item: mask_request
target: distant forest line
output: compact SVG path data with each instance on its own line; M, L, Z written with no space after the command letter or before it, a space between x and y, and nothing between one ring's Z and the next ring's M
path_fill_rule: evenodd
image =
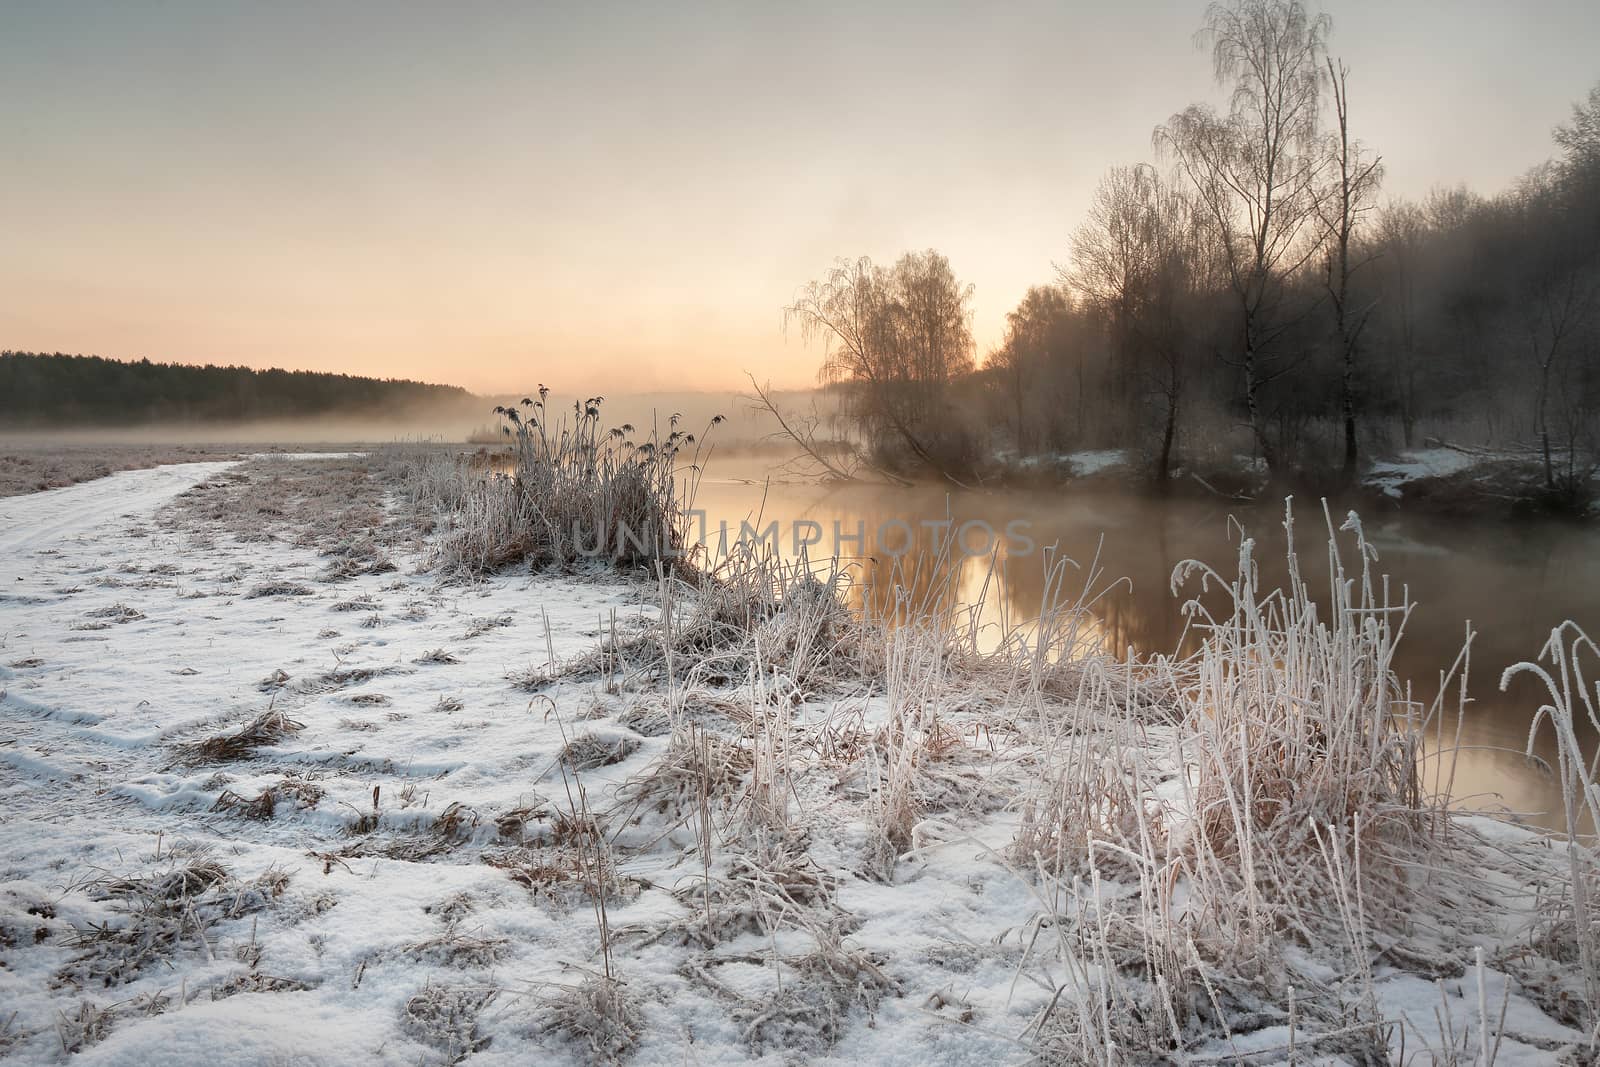
M464 388L400 379L382 379L341 374L276 369L258 370L240 366L190 365L143 360L126 362L93 356L8 351L0 352L0 422L11 428L48 428L93 425L133 426L165 422L222 422L335 415L394 415L423 410L476 411L484 402Z

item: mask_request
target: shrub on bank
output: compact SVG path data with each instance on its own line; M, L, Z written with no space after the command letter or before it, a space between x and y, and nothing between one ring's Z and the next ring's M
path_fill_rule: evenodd
M703 440L679 427L680 416L672 414L664 436L656 426L643 436L630 423L608 428L601 417L602 396L575 403L570 414L547 410L548 390L541 387L537 398L524 398L519 405L495 408L510 449L504 469L493 471L474 486L462 510L460 525L445 541L444 554L448 567L479 574L517 562L539 567L569 568L589 560L626 568L651 565L660 560L681 560L688 549L688 516L703 457Z

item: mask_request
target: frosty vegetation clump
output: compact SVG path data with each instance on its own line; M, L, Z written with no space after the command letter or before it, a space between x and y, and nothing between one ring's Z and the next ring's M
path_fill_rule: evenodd
M537 568L572 568L589 559L625 568L680 557L688 546L687 515L702 456L703 441L679 427L679 415L671 415L665 436L654 427L645 435L630 424L607 428L601 416L602 396L575 403L570 418L546 408L548 390L541 387L537 398L524 398L519 405L495 408L510 449L507 470L451 478L426 463L413 474L410 491L415 511L431 503L457 518L441 545L442 561L449 571L479 575L517 562Z
M1543 685L1549 700L1541 706L1529 734L1528 750L1531 754L1536 734L1547 722L1557 741L1556 773L1563 795L1561 850L1568 866L1569 883L1559 897L1542 935L1555 940L1558 952L1578 958L1590 1023L1600 1029L1600 910L1600 850L1596 846L1595 830L1600 826L1600 753L1586 762L1579 737L1584 730L1600 735L1600 682L1585 676L1583 657L1600 660L1600 646L1575 624L1568 622L1553 630L1537 662L1514 665L1502 676L1502 688L1518 673L1532 673Z
M1459 973L1486 931L1469 906L1526 858L1499 857L1479 826L1452 811L1453 739L1465 701L1452 708L1447 694L1464 691L1470 643L1441 678L1439 699L1416 702L1391 665L1412 604L1373 568L1377 557L1354 514L1338 531L1328 522L1329 589L1319 595L1305 580L1296 553L1290 512L1289 584L1279 590L1259 587L1253 542L1243 537L1234 575L1189 562L1174 573L1174 590L1193 589L1186 607L1201 643L1189 657L1117 660L1091 644L1086 610L1095 593L1064 594L1062 581L1047 582L1041 619L981 653L972 619L896 582L895 594L847 621L850 670L881 685L888 717L859 741L859 763L867 777L868 866L890 879L898 857L923 850L929 837L949 833L980 790L949 771L942 717L979 695L1037 712L1029 731L1043 753L1008 863L1034 889L1040 910L1024 969L1055 992L1027 1036L1048 1061L1113 1063L1174 1056L1230 1031L1282 1027L1289 1046L1319 1053L1380 1057L1407 1027L1384 1009L1374 973L1388 964ZM1556 906L1511 923L1534 922L1523 935L1580 964L1564 1013L1590 1031L1596 1026L1597 853L1578 827L1600 804L1593 766L1583 762L1574 715L1597 717L1576 660L1593 643L1571 629L1553 636L1541 673L1553 697L1545 715L1561 738L1559 774L1567 794L1569 879L1548 884ZM754 709L756 766L746 801L764 803L768 828L797 824L784 799L802 772L783 711ZM751 667L765 663L759 694L795 666L793 636L769 644L781 606L748 636ZM1510 970L1523 949L1508 944L1494 962ZM1496 1025L1488 1005L1478 1022L1486 1033Z
M261 747L276 744L304 728L303 724L293 720L281 712L269 709L236 729L182 745L180 750L185 760L195 764L238 760L250 757Z
M1438 886L1429 868L1448 865L1448 796L1425 792L1422 781L1423 737L1441 711L1411 704L1391 669L1393 648L1411 607L1370 571L1373 555L1354 516L1346 525L1359 560L1355 574L1346 574L1336 535L1329 538L1331 584L1326 613L1304 581L1291 543L1287 588L1259 590L1251 540L1243 539L1234 577L1191 562L1174 572L1175 591L1192 576L1224 593L1225 610L1214 615L1198 597L1185 606L1200 631L1201 647L1187 659L1102 664L1085 673L1076 705L1061 720L1043 723L1047 770L1025 807L1014 860L1034 876L1058 943L1065 994L1036 1025L1039 1038L1075 1057L1109 1046L1139 1045L1152 1055L1183 1047L1195 1031L1252 1013L1286 1019L1291 989L1311 990L1327 984L1287 963L1294 950L1336 954L1350 971L1340 984L1303 1001L1301 1026L1341 1028L1340 1043L1384 1047L1383 1028L1371 990L1370 945L1408 941L1407 929ZM1153 672L1167 692L1158 722L1129 704L1128 674ZM1076 944L1087 936L1094 947L1086 960Z

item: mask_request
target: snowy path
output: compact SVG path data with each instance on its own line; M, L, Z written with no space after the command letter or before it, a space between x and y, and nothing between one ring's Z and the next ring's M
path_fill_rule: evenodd
M511 575L476 588L442 588L427 575L373 574L329 581L325 559L265 528L236 534L162 508L188 489L243 477L226 461L131 471L67 488L0 501L0 1005L0 1061L27 1063L446 1063L457 1035L402 1031L408 999L431 984L476 989L487 977L454 962L448 942L440 964L413 958L414 945L454 929L428 917L442 900L460 898L482 912L470 925L500 929L570 960L590 954L586 927L534 906L504 871L479 859L484 845L497 841L496 813L530 807L542 813L563 724L538 713L506 677L588 649L614 614L623 627L640 609L632 586ZM171 944L154 928L156 955L141 964L122 932L143 928L100 884L212 859L228 871L228 897L257 883L281 885L268 909L244 915L204 911L205 936L186 913ZM243 759L187 763L182 745L235 729L271 709L291 715L299 729ZM453 801L469 812L465 841L448 840L445 855L404 858ZM226 796L250 798L291 787L299 791L263 818L217 809ZM375 833L350 832L379 801ZM506 954L504 935L488 942L491 961Z
M131 515L149 512L178 494L234 465L233 461L177 464L115 473L103 478L70 486L0 500L0 566L13 573L5 577L19 577L22 554L127 518Z

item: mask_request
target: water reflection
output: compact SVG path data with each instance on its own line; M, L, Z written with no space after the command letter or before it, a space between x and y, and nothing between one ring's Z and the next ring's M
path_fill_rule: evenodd
M1170 584L1174 566L1186 559L1202 559L1227 578L1236 571L1241 526L1251 539L1263 589L1286 581L1286 532L1281 509L1190 499L1157 501L1124 494L1053 491L948 492L940 487L824 486L801 483L762 484L761 468L718 461L700 485L694 501L711 523L778 525L780 552L793 555L793 524L811 522L823 531L822 542L807 549L813 561L833 555L835 525L846 537L840 554L872 596L884 596L890 554L911 550L899 562L917 597L968 605L979 602L991 645L1003 628L1035 619L1047 590L1048 546L1077 562L1077 593L1094 567L1101 569L1093 611L1103 641L1111 651L1178 652L1193 644L1178 606L1200 588L1193 582L1175 597ZM1415 605L1397 650L1395 669L1425 704L1436 698L1442 676L1460 652L1469 620L1475 633L1470 660L1469 697L1453 792L1469 806L1525 812L1549 826L1559 822L1559 794L1549 776L1521 755L1543 690L1532 677L1516 678L1507 694L1499 691L1500 674L1509 664L1536 657L1551 628L1568 617L1600 636L1600 532L1564 523L1472 524L1393 512L1365 517L1367 536L1380 553L1377 569L1392 576L1392 600L1407 596ZM946 523L977 519L998 533L992 576L989 558L970 558L955 575L925 565ZM1294 534L1303 573L1314 590L1326 590L1329 570L1324 516L1319 502L1297 504ZM1536 739L1535 752L1553 761L1554 743L1547 730ZM1021 522L1033 548L1003 536L1008 526ZM1586 722L1579 731L1591 752L1597 740ZM1358 565L1346 540L1346 569Z

